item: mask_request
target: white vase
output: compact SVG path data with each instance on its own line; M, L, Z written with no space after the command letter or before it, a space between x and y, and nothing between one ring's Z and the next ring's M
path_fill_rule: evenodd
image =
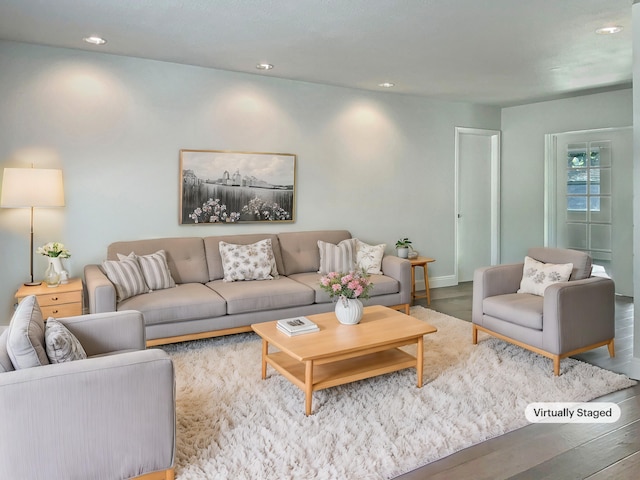
M49 260L56 272L59 274L64 270L62 264L62 259L59 257L49 257Z
M53 260L55 259L52 257L49 258L49 263L44 275L44 283L49 287L57 287L60 283L60 274L56 271L55 266Z
M68 279L69 277L68 273L64 268L61 257L49 257L50 262L55 270L59 274L60 283L64 284L68 283Z
M340 323L348 325L353 325L359 323L363 314L363 303L358 299L348 299L344 297L340 297L337 302L335 308L335 313L337 318Z
M397 250L398 257L403 258L408 258L409 248L407 247L398 247Z

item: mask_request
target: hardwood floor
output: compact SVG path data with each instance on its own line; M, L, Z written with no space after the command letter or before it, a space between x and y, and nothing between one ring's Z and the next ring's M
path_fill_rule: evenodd
M593 480L616 479L640 479L640 384L633 387L607 395L595 400L618 403L623 414L618 422L611 424L533 424L473 446L401 476L396 480L451 479L497 480L502 479L526 480L541 479L588 479ZM621 371L623 366L632 357L633 313L633 301L627 297L616 297L616 357L610 360L606 346L577 356L581 360L614 371ZM471 317L472 284L470 282L454 287L431 289L431 304L428 308L469 321ZM416 304L426 306L426 300L417 300Z

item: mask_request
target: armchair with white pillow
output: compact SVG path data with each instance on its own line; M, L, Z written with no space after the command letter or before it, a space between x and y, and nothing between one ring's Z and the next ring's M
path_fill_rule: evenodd
M614 282L609 278L591 276L591 257L586 253L574 250L554 248L530 248L524 263L499 265L480 268L475 271L473 289L472 322L473 343L477 344L479 330L552 359L556 376L560 374L560 359L606 345L610 356L614 357L615 315L615 295Z
M145 331L142 316L138 311L112 312L57 319L44 322L35 296L28 296L19 304L10 325L0 336L0 479L121 479L172 480L175 445L175 392L173 363L164 350L145 350Z

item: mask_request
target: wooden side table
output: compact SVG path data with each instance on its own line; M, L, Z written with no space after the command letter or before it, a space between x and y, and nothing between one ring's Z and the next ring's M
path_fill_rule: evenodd
M409 260L411 264L412 295L412 300L415 300L417 298L427 298L427 304L430 305L430 291L428 275L428 263L435 262L435 259L426 257L419 256ZM425 283L425 287L426 293L423 295L416 295L415 280L415 271L416 267L423 267Z
M81 278L72 278L65 284L61 284L56 287L49 287L43 283L38 286L27 286L23 285L17 292L15 296L19 302L29 295L35 295L45 320L49 317L65 317L82 315L83 311L83 286Z

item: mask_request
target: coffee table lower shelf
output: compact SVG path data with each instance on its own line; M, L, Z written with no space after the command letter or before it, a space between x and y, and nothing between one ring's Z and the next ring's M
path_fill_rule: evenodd
M271 353L266 356L265 361L305 393L306 415L311 414L311 398L312 392L408 368L417 368L417 358L397 348L394 348L357 357L323 363L316 361L301 362L282 352ZM421 378L419 378L417 386L421 386Z

